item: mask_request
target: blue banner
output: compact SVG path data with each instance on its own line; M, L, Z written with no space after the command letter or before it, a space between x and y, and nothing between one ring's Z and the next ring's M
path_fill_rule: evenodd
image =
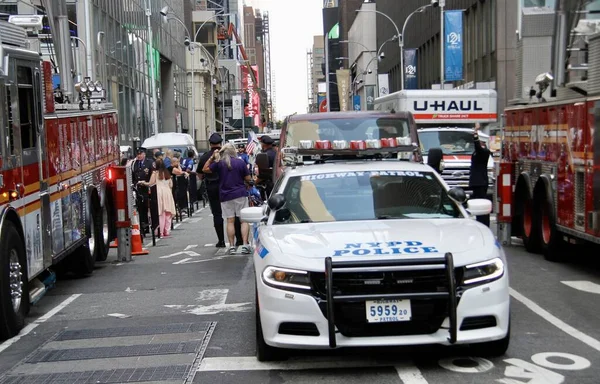
M454 11L445 11L444 16L444 30L445 46L444 44L445 81L458 81L463 80L463 21L462 23L463 14L463 10L456 10Z
M417 49L404 49L404 63L405 89L418 89L417 72Z
M353 110L356 111L360 111L361 109L361 99L360 95L354 95L353 98Z

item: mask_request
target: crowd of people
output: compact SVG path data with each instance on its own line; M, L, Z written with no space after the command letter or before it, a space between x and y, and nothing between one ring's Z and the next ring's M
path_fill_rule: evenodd
M213 223L217 237L216 248L225 248L228 240L230 254L239 253L248 255L252 252L249 242L249 228L247 223L242 223L240 219L242 209L249 206L249 202L256 192L254 185L257 180L256 173L245 145L234 146L228 142L223 145L223 138L217 133L213 133L209 138L210 149L199 158L196 165L193 151L187 152L187 157L183 158L182 153L176 150L168 150L164 152L159 149L153 149L153 159L146 159L146 148L139 148L133 166L133 180L136 190L136 206L140 216L141 229L145 233L150 233L151 195L155 199L159 226L153 225L160 237L169 236L173 217L176 213L177 194L175 180L179 177L197 177L199 182L203 183L213 218ZM272 168L276 157L273 138L265 135L261 137L261 146L269 161L269 167ZM269 191L270 184L264 188Z

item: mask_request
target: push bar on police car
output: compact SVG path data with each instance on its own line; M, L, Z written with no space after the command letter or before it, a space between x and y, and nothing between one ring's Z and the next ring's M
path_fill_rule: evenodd
M325 258L326 298L326 310L328 323L329 345L331 349L337 347L334 308L334 302L353 302L365 300L392 299L432 299L447 298L449 310L449 336L448 341L453 345L457 339L457 290L454 270L453 255L448 252L442 257L414 258L400 260L358 261L347 261L333 262L331 257ZM385 294L343 295L334 295L333 283L334 279L334 273L355 272L388 271L397 271L417 268L421 270L442 269L446 270L446 275L448 290L444 292L395 293Z

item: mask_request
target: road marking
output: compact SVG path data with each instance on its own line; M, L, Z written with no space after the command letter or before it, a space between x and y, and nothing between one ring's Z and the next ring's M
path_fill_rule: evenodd
M165 305L165 307L173 309L179 309L186 313L198 315L217 314L221 312L246 312L251 311L252 307L250 302L225 304L229 290L227 289L208 289L199 292L199 296L194 300L197 302L208 302L207 305L198 304L190 305Z
M562 281L560 282L572 288L589 293L600 294L600 285L589 281Z
M267 370L301 370L324 369L349 368L383 367L392 365L368 359L348 359L348 357L331 358L317 359L313 358L309 359L291 359L287 361L277 362L260 362L253 356L245 356L241 357L207 357L203 359L198 371L244 371ZM402 377L413 378L419 376L408 376L409 370L404 371L405 367L402 367ZM422 380L420 381L404 381L408 384L424 384L428 382Z
M162 256L159 258L164 259L166 259L177 256L182 255L186 255L194 257L196 256L200 256L201 255L193 251L185 250L186 251L182 251L174 253L169 255Z
M200 222L203 218L201 217L199 218L190 218L188 222L191 223L196 223Z
M204 247L212 247L216 244L209 243L211 244L205 244Z
M509 288L511 296L526 306L535 313L566 333L586 344L595 350L600 351L600 341L574 328L542 308L534 302L513 289Z
M183 250L186 251L190 249L198 247L198 245L189 245Z
M396 365L395 368L397 372L399 377L402 381L403 384L427 384L428 382L423 376L420 370L414 365L402 364L404 365Z
M23 328L20 333L12 338L5 341L4 343L0 344L0 353L1 353L15 343L28 334L34 329L41 324L45 322L51 318L83 294L73 294L68 298L48 312Z

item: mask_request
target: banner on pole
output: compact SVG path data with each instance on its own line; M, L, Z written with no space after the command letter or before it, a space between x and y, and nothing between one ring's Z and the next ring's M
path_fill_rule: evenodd
M405 85L405 89L418 89L417 68L417 49L404 49L404 65Z
M348 111L349 107L348 94L350 90L350 70L346 69L336 69L336 74L338 86L338 92L340 107L340 111Z
M458 81L463 80L463 41L462 37L463 31L463 10L444 11L444 59L445 65L444 76L446 81Z
M359 95L354 95L353 98L353 110L356 111L360 111L361 109L361 96Z
M233 119L242 119L242 96L240 95L234 95L232 96L233 114Z
M318 93L318 99L317 97L318 103L318 112L327 112L327 103L326 94L324 93Z

